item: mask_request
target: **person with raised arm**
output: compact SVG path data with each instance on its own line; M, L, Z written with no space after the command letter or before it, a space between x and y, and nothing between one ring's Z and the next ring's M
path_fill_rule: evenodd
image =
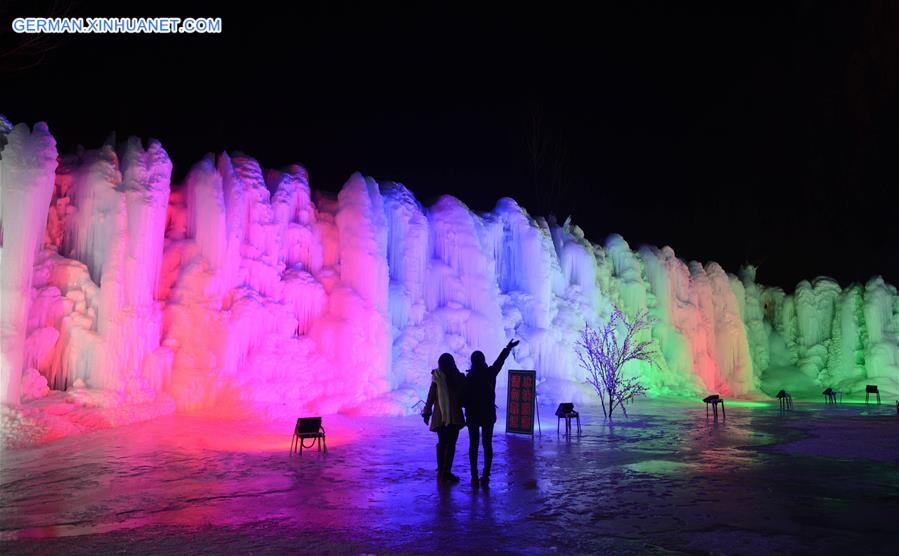
M476 488L480 485L487 487L489 483L493 454L492 439L494 425L497 421L495 400L496 379L512 349L520 343L513 339L505 347L491 366L487 366L485 355L480 351L473 352L471 356L471 367L468 371L465 386L465 400L466 418L470 441L469 457L471 470L471 485ZM483 474L478 478L478 449L479 439L482 443L484 451L484 463Z

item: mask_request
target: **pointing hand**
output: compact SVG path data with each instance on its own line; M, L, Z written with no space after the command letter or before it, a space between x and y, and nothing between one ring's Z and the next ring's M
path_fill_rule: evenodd
M507 348L513 348L519 345L520 341L516 340L512 340L507 344Z

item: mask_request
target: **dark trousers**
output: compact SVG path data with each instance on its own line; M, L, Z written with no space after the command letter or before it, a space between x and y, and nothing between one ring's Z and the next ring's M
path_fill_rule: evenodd
M438 440L436 447L436 454L438 466L438 473L446 472L451 473L460 428L457 426L445 426L437 428Z
M472 478L477 478L478 474L478 450L479 436L482 442L484 453L484 475L489 476L490 474L493 456L493 451L492 442L494 423L488 423L480 425L469 424L468 427L470 441L469 454L471 473Z

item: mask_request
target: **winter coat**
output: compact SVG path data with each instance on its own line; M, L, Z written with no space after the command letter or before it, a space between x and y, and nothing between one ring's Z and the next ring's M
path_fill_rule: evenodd
M466 407L466 420L469 425L479 426L493 424L497 421L495 398L496 379L505 361L512 349L506 346L492 365L473 368L469 370L466 379L465 401Z
M431 414L429 430L436 432L438 428L446 426L454 426L461 428L466 424L462 410L461 399L464 387L465 377L462 373L457 371L446 374L436 368L432 373L432 380L423 414ZM447 411L444 405L449 405L449 410ZM443 393L443 384L446 389ZM446 400L442 404L440 400Z

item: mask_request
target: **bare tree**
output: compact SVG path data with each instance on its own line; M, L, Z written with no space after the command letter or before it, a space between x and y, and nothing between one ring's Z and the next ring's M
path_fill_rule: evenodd
M586 381L593 386L600 398L605 416L611 420L614 408L619 406L626 417L625 402L645 394L647 389L638 382L636 378L625 378L622 373L622 368L628 361L637 360L653 362L656 353L650 347L651 341L639 341L635 338L639 332L649 327L651 323L647 312L641 312L630 323L619 309L615 307L609 321L598 330L586 324L577 345L577 353L581 367L587 371ZM619 343L619 329L623 329L624 337Z
M0 5L0 19L7 28L0 32L0 73L14 72L29 69L40 65L50 51L60 47L70 40L72 36L62 33L11 33L9 26L15 17L36 17L57 18L72 17L75 4L69 0L54 0L43 6L37 5L31 1L4 0Z
M554 214L560 208L561 202L568 189L570 178L570 164L568 148L562 137L550 129L546 123L543 112L538 105L533 105L527 114L524 137L535 200L540 211L547 215Z

